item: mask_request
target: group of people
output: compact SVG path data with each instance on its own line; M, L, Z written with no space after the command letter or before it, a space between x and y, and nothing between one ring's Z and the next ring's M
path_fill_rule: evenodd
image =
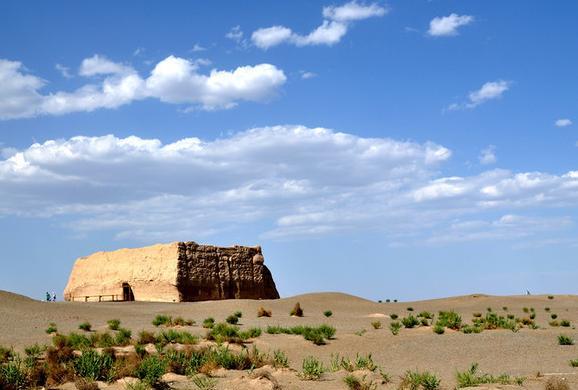
M46 292L46 301L49 302L55 302L56 300L56 296L55 292L51 292L53 293L51 294L48 292Z

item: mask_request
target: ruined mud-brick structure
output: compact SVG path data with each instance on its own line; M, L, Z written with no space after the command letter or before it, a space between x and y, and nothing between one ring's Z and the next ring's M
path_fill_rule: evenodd
M75 263L64 292L64 298L69 301L143 301L174 302L231 299L278 299L279 295L270 272L264 264L264 259L260 247L247 247L243 246L223 247L200 245L194 242L177 242L132 249L122 249L110 252L98 252L90 256L79 258Z

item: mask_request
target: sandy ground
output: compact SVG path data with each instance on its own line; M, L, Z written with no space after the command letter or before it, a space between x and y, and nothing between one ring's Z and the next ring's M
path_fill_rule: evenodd
M578 339L578 332L573 328L553 328L548 325L551 313L558 313L558 319L569 319L573 324L578 323L578 296L555 296L553 300L545 296L516 296L502 297L478 295L414 302L392 303L378 303L339 293L315 293L277 300L236 300L189 303L52 303L36 301L17 295L0 291L0 345L14 347L18 350L36 342L49 345L51 339L45 332L48 322L55 322L60 332L76 331L80 322L89 321L95 330L106 330L106 320L117 318L136 335L142 329L154 330L151 321L157 313L194 319L199 325L205 317L213 316L219 322L237 309L243 312L242 327L277 325L285 326L329 324L337 328L336 338L323 346L316 346L299 336L262 334L254 343L263 351L281 349L288 355L293 369L300 370L302 358L312 354L329 364L331 354L354 355L371 353L376 363L392 376L394 383L378 387L395 389L400 377L407 369L429 370L442 378L442 386L447 389L455 387L455 370L465 370L474 362L478 362L481 371L496 374L505 372L512 375L529 377L524 387L528 389L544 389L544 379L551 375L565 376L572 388L578 389L578 368L569 367L569 359L578 359L578 345L560 346L557 342L557 335L565 334ZM434 335L431 328L403 329L396 337L388 331L389 314L396 313L401 317L408 314L407 307L414 307L414 315L424 310L436 313L440 310L454 310L460 313L465 322L469 322L474 312L485 313L488 307L502 314L504 305L508 307L508 312L520 317L528 316L523 311L524 307L535 308L539 330L523 329L516 333L504 330L485 331L479 334L466 334L450 331L442 335ZM344 389L343 372L328 374L319 382L302 382L293 373L279 371L274 374L283 389ZM224 372L219 388L231 388L231 380L249 374L241 372ZM306 314L301 318L290 317L288 313L296 302L300 302ZM260 305L273 311L272 318L257 318L256 313ZM186 328L192 333L204 335L206 331L200 325ZM374 330L370 323L378 319L384 324L382 329ZM333 316L329 318L323 316L324 310L332 310ZM547 313L544 307L551 307L551 312ZM355 333L366 330L361 336Z

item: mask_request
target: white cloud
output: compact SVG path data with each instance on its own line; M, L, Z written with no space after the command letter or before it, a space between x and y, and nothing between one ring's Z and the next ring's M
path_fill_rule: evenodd
M317 74L313 72L305 71L301 71L301 78L304 79L309 79L317 77Z
M193 52L197 52L206 51L207 49L199 44L197 43L196 42L191 50Z
M231 30L224 36L227 38L239 43L242 41L244 34L239 25L232 27Z
M111 61L105 57L97 55L92 56L94 57L87 58L82 61L79 71L79 75L84 76L104 75L113 74L118 74L131 73L133 72L132 68Z
M555 121L555 125L558 127L566 127L571 125L574 123L569 119L565 118L563 119L559 119Z
M165 145L161 140L135 137L75 137L64 140L50 140L19 151L12 150L0 159L0 215L47 217L65 216L69 228L79 232L104 230L114 232L118 237L149 241L175 240L214 234L227 230L252 228L263 237L280 239L352 231L376 231L383 235L385 243L440 242L451 240L492 239L501 234L513 240L540 238L540 242L555 242L558 233L574 226L572 219L560 214L575 207L578 197L578 171L557 175L540 172L513 172L505 170L489 170L473 176L448 176L441 173L442 166L452 155L448 149L436 144L405 142L384 138L365 138L326 129L297 126L277 126L253 129L211 141L188 137Z
M258 47L263 49L267 49L280 44L291 39L293 33L292 33L291 29L281 26L271 26L273 27L263 28L259 29L253 32L251 38L254 44Z
M287 80L283 71L270 64L260 64L253 66L242 66L230 71L212 69L208 75L199 73L199 66L211 64L209 60L202 59L192 60L170 56L156 64L148 78L143 78L130 66L113 62L102 56L96 55L82 61L79 72L81 76L95 78L94 82L85 85L73 91L58 91L46 94L40 92L47 82L27 73L20 62L0 60L0 119L9 119L29 117L40 115L59 115L72 112L92 111L104 108L116 108L134 101L149 98L155 98L165 102L177 104L186 104L209 110L233 107L242 101L264 102L270 99Z
M479 159L480 163L484 165L494 164L497 162L496 149L494 145L489 145L489 146L485 148L480 152Z
M474 21L473 16L467 15L460 15L453 13L448 16L442 17L436 17L430 21L430 26L428 32L429 35L434 36L454 36L458 34L458 28L469 24Z
M70 71L71 70L67 67L60 64L56 64L55 67L55 69L59 71L63 77L69 79L74 77Z
M501 98L504 93L510 89L511 82L502 80L497 80L499 81L486 82L480 89L470 92L468 96L468 101L460 104L456 103L451 104L448 108L448 110L457 110L469 108L469 109L474 108L488 101Z
M293 32L290 28L279 25L255 30L252 34L251 39L254 45L262 49L267 49L285 43L294 45L300 47L305 46L326 45L330 46L339 43L348 30L349 26L352 22L374 17L379 17L387 14L387 9L375 3L365 5L356 1L352 1L341 6L331 6L323 8L323 13L324 19L322 24L308 34L304 35Z
M379 17L384 15L387 13L387 9L375 3L367 5L361 4L356 1L352 1L341 6L329 6L323 8L323 14L324 18L340 22L348 22L361 20L373 17Z

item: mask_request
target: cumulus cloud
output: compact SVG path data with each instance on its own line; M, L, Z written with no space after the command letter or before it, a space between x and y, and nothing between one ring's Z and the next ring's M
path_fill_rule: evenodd
M555 125L558 127L566 127L572 125L573 123L570 119L564 118L563 119L559 119L555 121Z
M486 82L480 89L470 92L468 96L468 101L461 103L453 103L448 108L449 110L472 109L490 100L500 99L504 93L510 89L511 82L502 80L497 80L499 81Z
M322 12L324 19L322 24L308 34L304 35L293 32L290 28L279 25L255 30L251 35L251 39L254 45L262 49L267 49L285 43L291 44L300 47L305 46L326 45L331 46L340 42L347 32L349 27L352 22L362 20L373 17L379 17L387 14L387 9L375 3L369 4L362 4L355 0L340 6L334 6L324 7Z
M485 148L481 151L479 156L479 160L481 164L486 165L493 164L497 162L496 149L494 145L489 145L489 146Z
M307 71L301 71L301 78L304 79L309 79L317 77L317 74L313 72Z
M277 126L252 129L223 138L207 141L192 137L164 144L161 140L136 137L119 138L112 135L97 137L77 137L34 144L23 150L13 150L0 158L0 215L16 215L40 218L45 217L66 216L67 226L77 232L112 231L119 237L147 241L161 241L213 235L225 230L253 228L265 238L286 239L293 237L331 234L341 231L380 231L387 242L441 242L459 229L462 239L483 239L483 226L490 226L497 232L517 230L515 237L546 236L551 229L544 228L558 223L561 229L573 224L567 217L526 215L529 211L544 213L554 208L562 210L573 207L578 199L578 171L559 175L537 172L513 172L506 170L489 170L473 176L448 176L441 173L445 162L451 158L451 150L434 143L419 143L380 138L366 138L322 128L309 128L301 126Z
M453 13L448 16L440 17L436 17L430 21L430 26L428 32L429 36L454 36L458 34L458 28L462 26L468 25L474 21L474 17L469 15L460 15Z
M64 78L69 79L74 77L70 71L71 70L67 67L60 64L56 64L55 67L55 69L59 71Z
M205 60L193 60L170 56L156 64L148 77L144 78L130 66L114 62L102 56L96 55L82 61L79 71L80 76L91 78L91 82L73 91L57 91L45 94L40 91L48 83L39 77L29 74L20 62L0 59L0 120L30 117L41 115L59 115L72 112L86 112L105 108L112 109L141 99L156 98L163 102L178 104L186 104L209 110L230 108L242 101L264 102L274 96L286 80L285 72L270 64L260 64L253 66L242 66L230 71L212 69L208 75L199 72L199 66L210 64Z

